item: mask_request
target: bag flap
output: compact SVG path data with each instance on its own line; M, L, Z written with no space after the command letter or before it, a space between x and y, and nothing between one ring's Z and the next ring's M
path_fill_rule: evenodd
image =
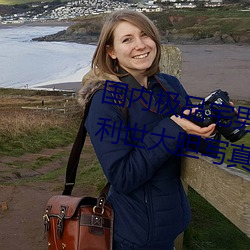
M89 205L93 206L96 205L97 199L92 197L77 197L65 195L53 195L48 201L46 207L46 213L51 216L61 216L62 214L62 210L63 208L65 214L64 216L65 218L69 218L73 216L80 205Z

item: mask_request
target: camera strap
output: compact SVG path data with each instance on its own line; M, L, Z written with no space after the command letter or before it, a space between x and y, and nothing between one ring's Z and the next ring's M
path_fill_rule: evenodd
M166 107L166 103L161 101L161 103L158 103L156 99L152 96L153 94L151 91L146 89L142 87L138 81L130 74L123 69L119 68L119 73L125 75L121 77L120 78L121 82L128 84L128 87L133 94L141 103L146 109L152 111L150 112L159 113L159 110L164 110ZM169 95L171 99L169 105L170 105L175 108L174 109L176 114L181 115L183 110L183 108L186 104L187 100L178 93L176 91L169 83L166 79L159 79L158 77L154 76L154 77L163 90L170 93ZM138 90L142 90L139 95L135 92L137 91L131 91L134 89ZM164 81L164 85L162 82L160 81ZM173 114L168 114L171 115Z

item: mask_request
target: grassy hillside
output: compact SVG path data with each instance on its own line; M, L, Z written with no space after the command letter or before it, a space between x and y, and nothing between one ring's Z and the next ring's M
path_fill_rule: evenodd
M199 28L203 27L209 30L213 31L220 30L223 32L233 32L237 31L246 32L249 30L250 24L250 18L249 13L244 12L235 10L233 11L219 11L215 10L201 11L195 11L186 10L182 11L172 11L168 13L163 12L159 13L147 13L150 19L154 21L162 33L167 30L173 30L171 29L180 30L184 30L191 27L195 28Z
M162 38L162 42L185 41L201 41L207 39L211 42L220 43L250 43L250 34L249 30L250 24L250 20L249 13L235 10L233 11L220 11L216 10L202 11L197 10L197 11L186 10L184 11L174 11L155 13L145 13L156 25L160 32ZM69 27L66 31L40 38L34 39L40 41L67 41L81 43L88 43L97 42L100 30L101 30L103 19L105 19L105 15L100 15L96 16L80 17L73 19L78 22Z

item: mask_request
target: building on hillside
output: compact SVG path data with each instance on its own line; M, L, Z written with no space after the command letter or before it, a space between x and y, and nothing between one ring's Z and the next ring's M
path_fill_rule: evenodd
M218 7L222 6L223 0L210 0L210 1L205 3L204 6L207 7Z
M183 3L175 3L174 6L176 9L188 8L191 9L198 7L196 5L190 2L191 3L185 3L187 2Z

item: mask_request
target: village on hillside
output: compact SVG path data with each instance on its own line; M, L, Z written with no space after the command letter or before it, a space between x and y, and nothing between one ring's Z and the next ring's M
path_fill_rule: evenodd
M128 8L133 9L140 12L160 12L164 10L173 9L180 9L184 8L193 9L201 6L209 8L217 8L223 6L223 0L159 0L157 1L149 0L146 2L131 3L115 1L105 0L80 0L76 1L60 2L58 4L53 6L48 3L42 1L42 2L31 3L29 7L26 11L9 14L4 14L0 15L0 24L8 24L15 23L20 24L28 22L38 22L36 21L44 22L54 20L58 21L62 21L74 18L81 16L96 15L105 13L109 13L115 10Z

